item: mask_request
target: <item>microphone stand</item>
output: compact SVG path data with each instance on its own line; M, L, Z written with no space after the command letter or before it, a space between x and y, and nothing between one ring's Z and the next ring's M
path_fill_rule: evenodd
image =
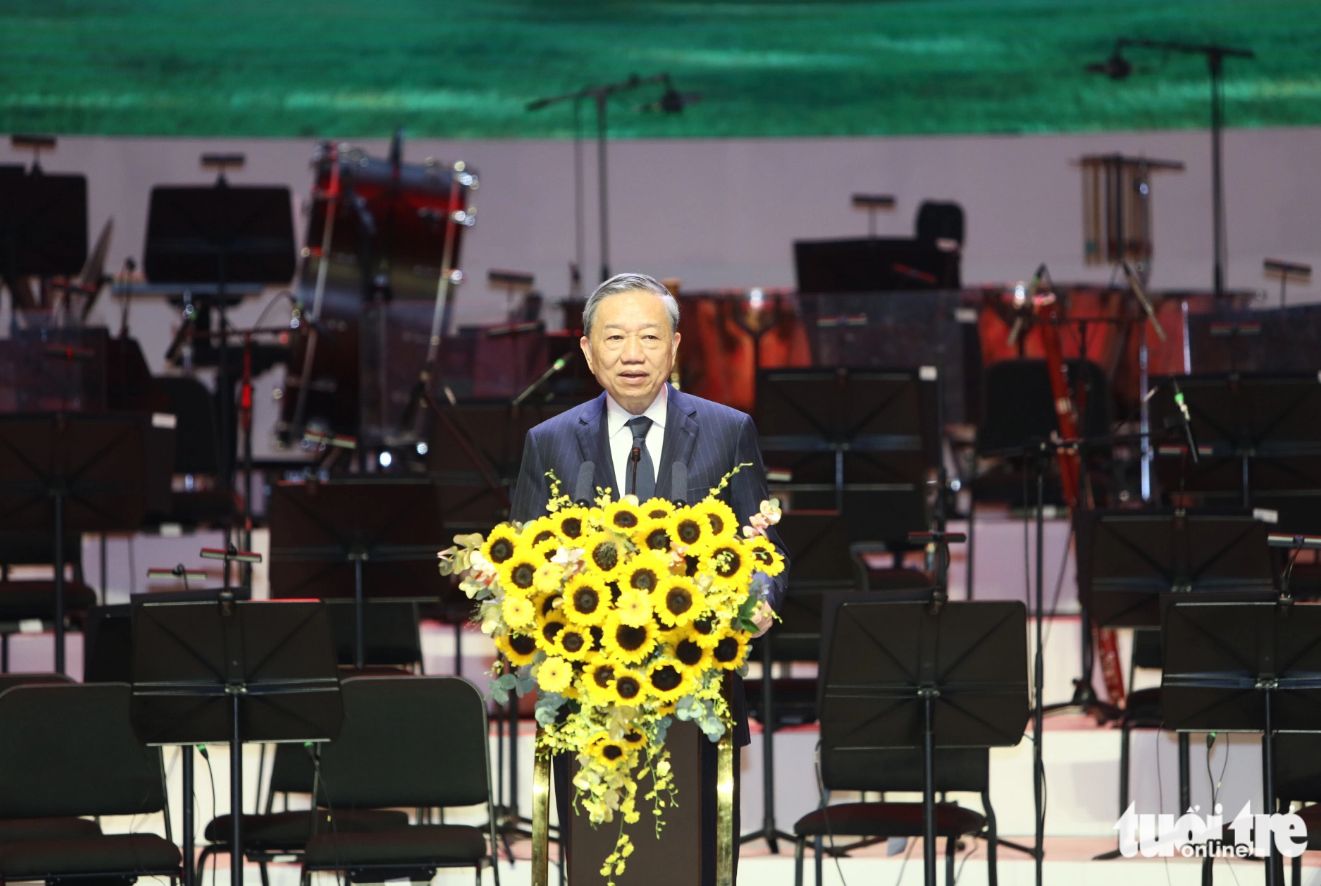
M526 111L536 111L554 104L572 100L575 104L575 193L576 229L582 231L581 163L577 137L580 101L592 100L596 110L599 219L599 240L601 267L600 276L602 283L610 277L607 172L607 107L610 96L651 84L664 84L672 92L669 74L664 73L645 77L633 75L626 80L614 83L586 87L576 92L541 98L528 102ZM581 273L582 258L580 254L575 273Z
M1109 435L1095 438L1059 439L1036 439L1017 447L1008 447L983 453L987 457L1032 457L1035 464L1036 485L1035 522L1036 547L1034 569L1035 599L1031 601L1035 617L1033 681L1033 788L1036 824L1033 855L1035 860L1035 882L1039 886L1042 882L1044 851L1044 766L1042 756L1043 721L1048 707L1043 703L1044 683L1044 534L1045 474L1054 455L1063 449L1085 449L1091 447L1141 441L1152 436L1151 432L1145 433Z

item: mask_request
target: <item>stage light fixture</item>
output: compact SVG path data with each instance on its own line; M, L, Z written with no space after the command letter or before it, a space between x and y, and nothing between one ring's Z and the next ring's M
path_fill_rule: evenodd
M393 455L388 451L382 451L378 457L378 462L382 468L389 468L393 462Z

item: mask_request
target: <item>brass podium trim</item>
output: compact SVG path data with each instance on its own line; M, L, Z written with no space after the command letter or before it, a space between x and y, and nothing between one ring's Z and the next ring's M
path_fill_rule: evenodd
M732 730L727 728L718 745L717 790L717 833L716 886L733 886L733 859L734 843L733 820L734 785Z
M532 792L532 882L533 886L548 886L549 871L548 844L551 761L550 751L541 745L541 730L539 726L536 734ZM561 857L560 864L565 862Z

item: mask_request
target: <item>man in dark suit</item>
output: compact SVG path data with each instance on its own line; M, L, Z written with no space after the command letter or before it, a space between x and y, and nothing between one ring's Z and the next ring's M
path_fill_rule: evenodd
M720 495L744 524L769 496L756 428L748 414L687 394L668 384L680 341L678 301L660 282L641 274L619 274L602 284L584 303L582 351L604 394L536 426L528 433L511 512L512 520L524 522L543 515L550 493L547 471L553 471L569 495L595 498L597 488L610 489L612 498L634 493L642 502L653 496L692 503L702 499L735 466L746 463ZM731 708L735 718L736 774L738 749L750 742L742 682L736 676L732 688ZM772 624L772 612L783 598L788 568L773 581L769 603L763 603L754 618L761 634ZM712 777L703 789L703 823L706 834L715 834L715 785ZM569 820L567 766L558 766L556 776L560 821ZM703 883L714 882L714 839L704 839ZM772 527L767 536L785 554ZM578 489L580 472L591 480ZM737 778L734 809L738 815Z

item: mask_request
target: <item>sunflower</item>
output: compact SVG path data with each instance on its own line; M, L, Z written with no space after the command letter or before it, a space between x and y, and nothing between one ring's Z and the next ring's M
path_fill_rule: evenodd
M556 633L553 653L571 660L583 660L591 653L593 644L589 632L579 625L569 624Z
M700 646L707 649L714 649L717 644L724 636L725 632L720 631L714 619L708 615L691 621L689 637Z
M549 541L558 541L557 526L552 516L542 516L524 525L522 537L528 540L529 544L536 547Z
M535 590L538 594L552 593L559 590L565 571L563 567L555 563L547 562L539 565L534 573L533 582Z
M644 551L637 554L622 567L618 580L621 590L635 590L647 594L652 593L670 574L668 557L653 551Z
M536 639L532 635L524 634L508 634L495 639L495 644L497 648L508 660L512 665L519 667L531 664L537 651Z
M669 552L671 544L667 517L658 518L646 517L632 536L639 549L652 551L664 554Z
M684 672L694 676L698 676L712 667L712 654L711 650L702 646L694 639L687 637L676 642L673 646L673 659Z
M634 671L622 668L616 667L614 680L609 691L610 700L620 704L632 705L636 706L646 700L646 681L641 675Z
M615 609L617 616L622 623L632 626L637 626L650 623L652 619L652 603L649 595L641 590L625 590L615 603Z
M706 605L704 595L694 582L685 577L669 576L659 584L652 597L653 607L662 623L672 627L681 627L703 612Z
M673 503L667 500L659 498L652 498L645 502L641 506L641 510L645 518L656 520L663 520L672 515L675 509Z
M692 510L696 513L705 515L711 527L712 537L716 539L729 539L735 537L738 527L738 521L732 509L724 502L718 499L708 498L692 506Z
M538 666L536 679L539 687L546 692L561 693L571 684L574 674L574 669L567 661L557 656L552 656L547 658Z
M638 730L631 730L623 734L622 739L625 746L634 751L639 750L647 744L647 739L646 734Z
M520 542L512 556L506 559L500 570L500 581L506 592L527 595L534 591L536 570L545 561L528 546Z
M714 574L716 586L728 589L738 589L746 585L751 576L754 560L736 539L719 540L705 555L711 572Z
M602 583L592 578L580 575L570 580L565 590L563 611L569 620L581 625L601 624L607 614L610 603L609 594Z
M556 615L548 618L541 622L538 628L541 638L543 648L549 648L555 645L557 636L566 626L566 621L561 617Z
M742 666L748 650L748 638L746 634L739 632L727 634L718 641L712 650L712 655L716 665L726 670L736 670Z
M629 751L622 740L611 739L608 734L603 734L595 739L588 745L587 750L590 755L604 765L614 767L627 762L629 758Z
M525 628L531 625L535 619L536 609L530 600L522 596L511 594L504 598L501 609L505 622L512 628Z
M625 561L625 549L623 545L613 533L601 532L592 535L583 541L587 569L595 578L605 581L615 580Z
M604 510L604 522L606 530L626 535L632 533L642 521L643 514L634 497L626 496L618 500L610 503Z
M514 555L518 540L518 534L507 524L501 524L493 529L482 548L482 552L491 564L499 568Z
M636 663L644 659L656 645L658 631L650 620L639 626L629 625L621 621L618 614L609 616L604 626L602 642L603 650L609 655L625 663Z
M671 541L688 548L698 545L711 535L711 529L709 521L691 507L678 508L666 521L668 533Z
M758 536L744 542L744 549L754 562L755 569L770 577L774 577L780 574L784 568L784 558L770 541L766 537Z
M571 542L581 538L589 531L587 509L580 507L568 507L560 509L550 516L554 530L561 538Z
M692 691L692 681L687 672L669 662L661 661L652 665L647 674L648 693L664 704L672 703Z
M564 598L558 593L548 593L534 597L538 610L540 618L546 618L555 616L561 614L558 610L557 603L561 602Z
M539 540L534 540L531 546L533 551L543 556L546 561L550 562L558 552L563 542L551 533L550 537Z
M611 697L611 688L616 676L618 666L609 659L603 656L596 656L594 660L585 667L584 674L584 685L592 696L602 701L609 701Z

